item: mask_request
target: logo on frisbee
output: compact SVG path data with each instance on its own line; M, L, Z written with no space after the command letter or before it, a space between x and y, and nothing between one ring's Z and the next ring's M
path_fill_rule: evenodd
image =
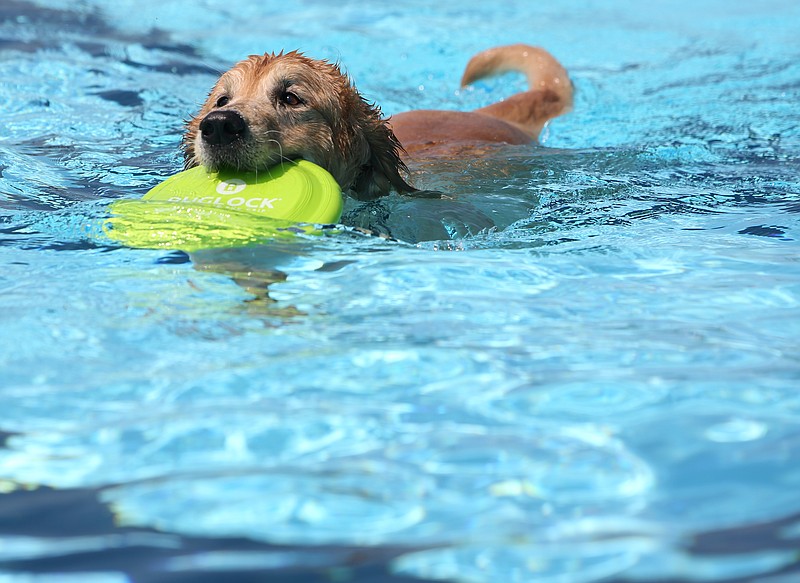
M231 195L236 194L244 190L247 185L245 181L240 179L234 178L228 180L220 181L216 188L217 192L222 195Z

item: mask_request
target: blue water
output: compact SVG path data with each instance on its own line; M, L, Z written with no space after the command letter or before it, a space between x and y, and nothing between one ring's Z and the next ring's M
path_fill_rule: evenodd
M305 0L293 3L21 0L0 2L0 472L0 581L411 581L585 583L604 581L795 581L800 572L800 4L787 1L536 2L412 1L395 5ZM364 94L390 114L412 108L475 108L522 89L525 80L513 75L457 90L467 58L486 47L513 42L541 44L563 61L578 88L574 111L546 127L541 147L499 149L480 159L439 161L412 168L416 185L446 192L445 200L392 197L367 206L348 201L344 222L391 234L397 241L348 232L253 248L183 253L124 249L109 243L98 228L113 199L137 197L181 167L180 132L222 69L248 54L297 48L342 63Z

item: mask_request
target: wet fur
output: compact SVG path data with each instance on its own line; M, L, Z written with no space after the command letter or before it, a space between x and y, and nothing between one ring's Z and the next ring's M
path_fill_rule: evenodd
M182 143L186 168L202 164L213 171L225 167L247 171L266 168L282 160L302 158L326 168L349 195L361 200L371 200L395 190L402 193L415 190L406 180L407 170L403 157L423 155L446 155L447 144L477 144L492 142L519 144L535 141L546 121L569 110L572 102L572 86L564 68L545 50L525 45L511 45L478 53L469 63L462 80L462 86L483 77L510 70L520 70L528 76L530 90L473 112L421 110L399 114L390 120L385 119L376 105L367 102L337 65L324 61L311 59L297 52L252 56L238 63L219 78L199 112L188 122ZM213 112L240 116L245 125L228 144L211 144L201 130L202 121Z

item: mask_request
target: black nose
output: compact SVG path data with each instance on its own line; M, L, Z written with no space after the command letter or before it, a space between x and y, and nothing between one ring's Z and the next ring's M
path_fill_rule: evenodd
M219 110L210 112L202 121L199 126L203 140L210 145L227 145L242 137L243 134L247 128L247 124L244 118L237 112L230 110Z

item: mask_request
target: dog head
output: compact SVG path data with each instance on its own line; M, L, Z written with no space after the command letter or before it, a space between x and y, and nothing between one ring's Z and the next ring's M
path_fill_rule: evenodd
M301 158L317 164L330 172L344 191L361 200L370 200L386 194L392 189L402 192L415 190L400 175L408 172L400 157L402 147L382 116L379 108L366 102L339 67L326 61L310 59L297 52L249 56L220 77L197 115L189 120L182 144L186 168L201 164L214 172L223 168L245 171L264 169L281 161Z

